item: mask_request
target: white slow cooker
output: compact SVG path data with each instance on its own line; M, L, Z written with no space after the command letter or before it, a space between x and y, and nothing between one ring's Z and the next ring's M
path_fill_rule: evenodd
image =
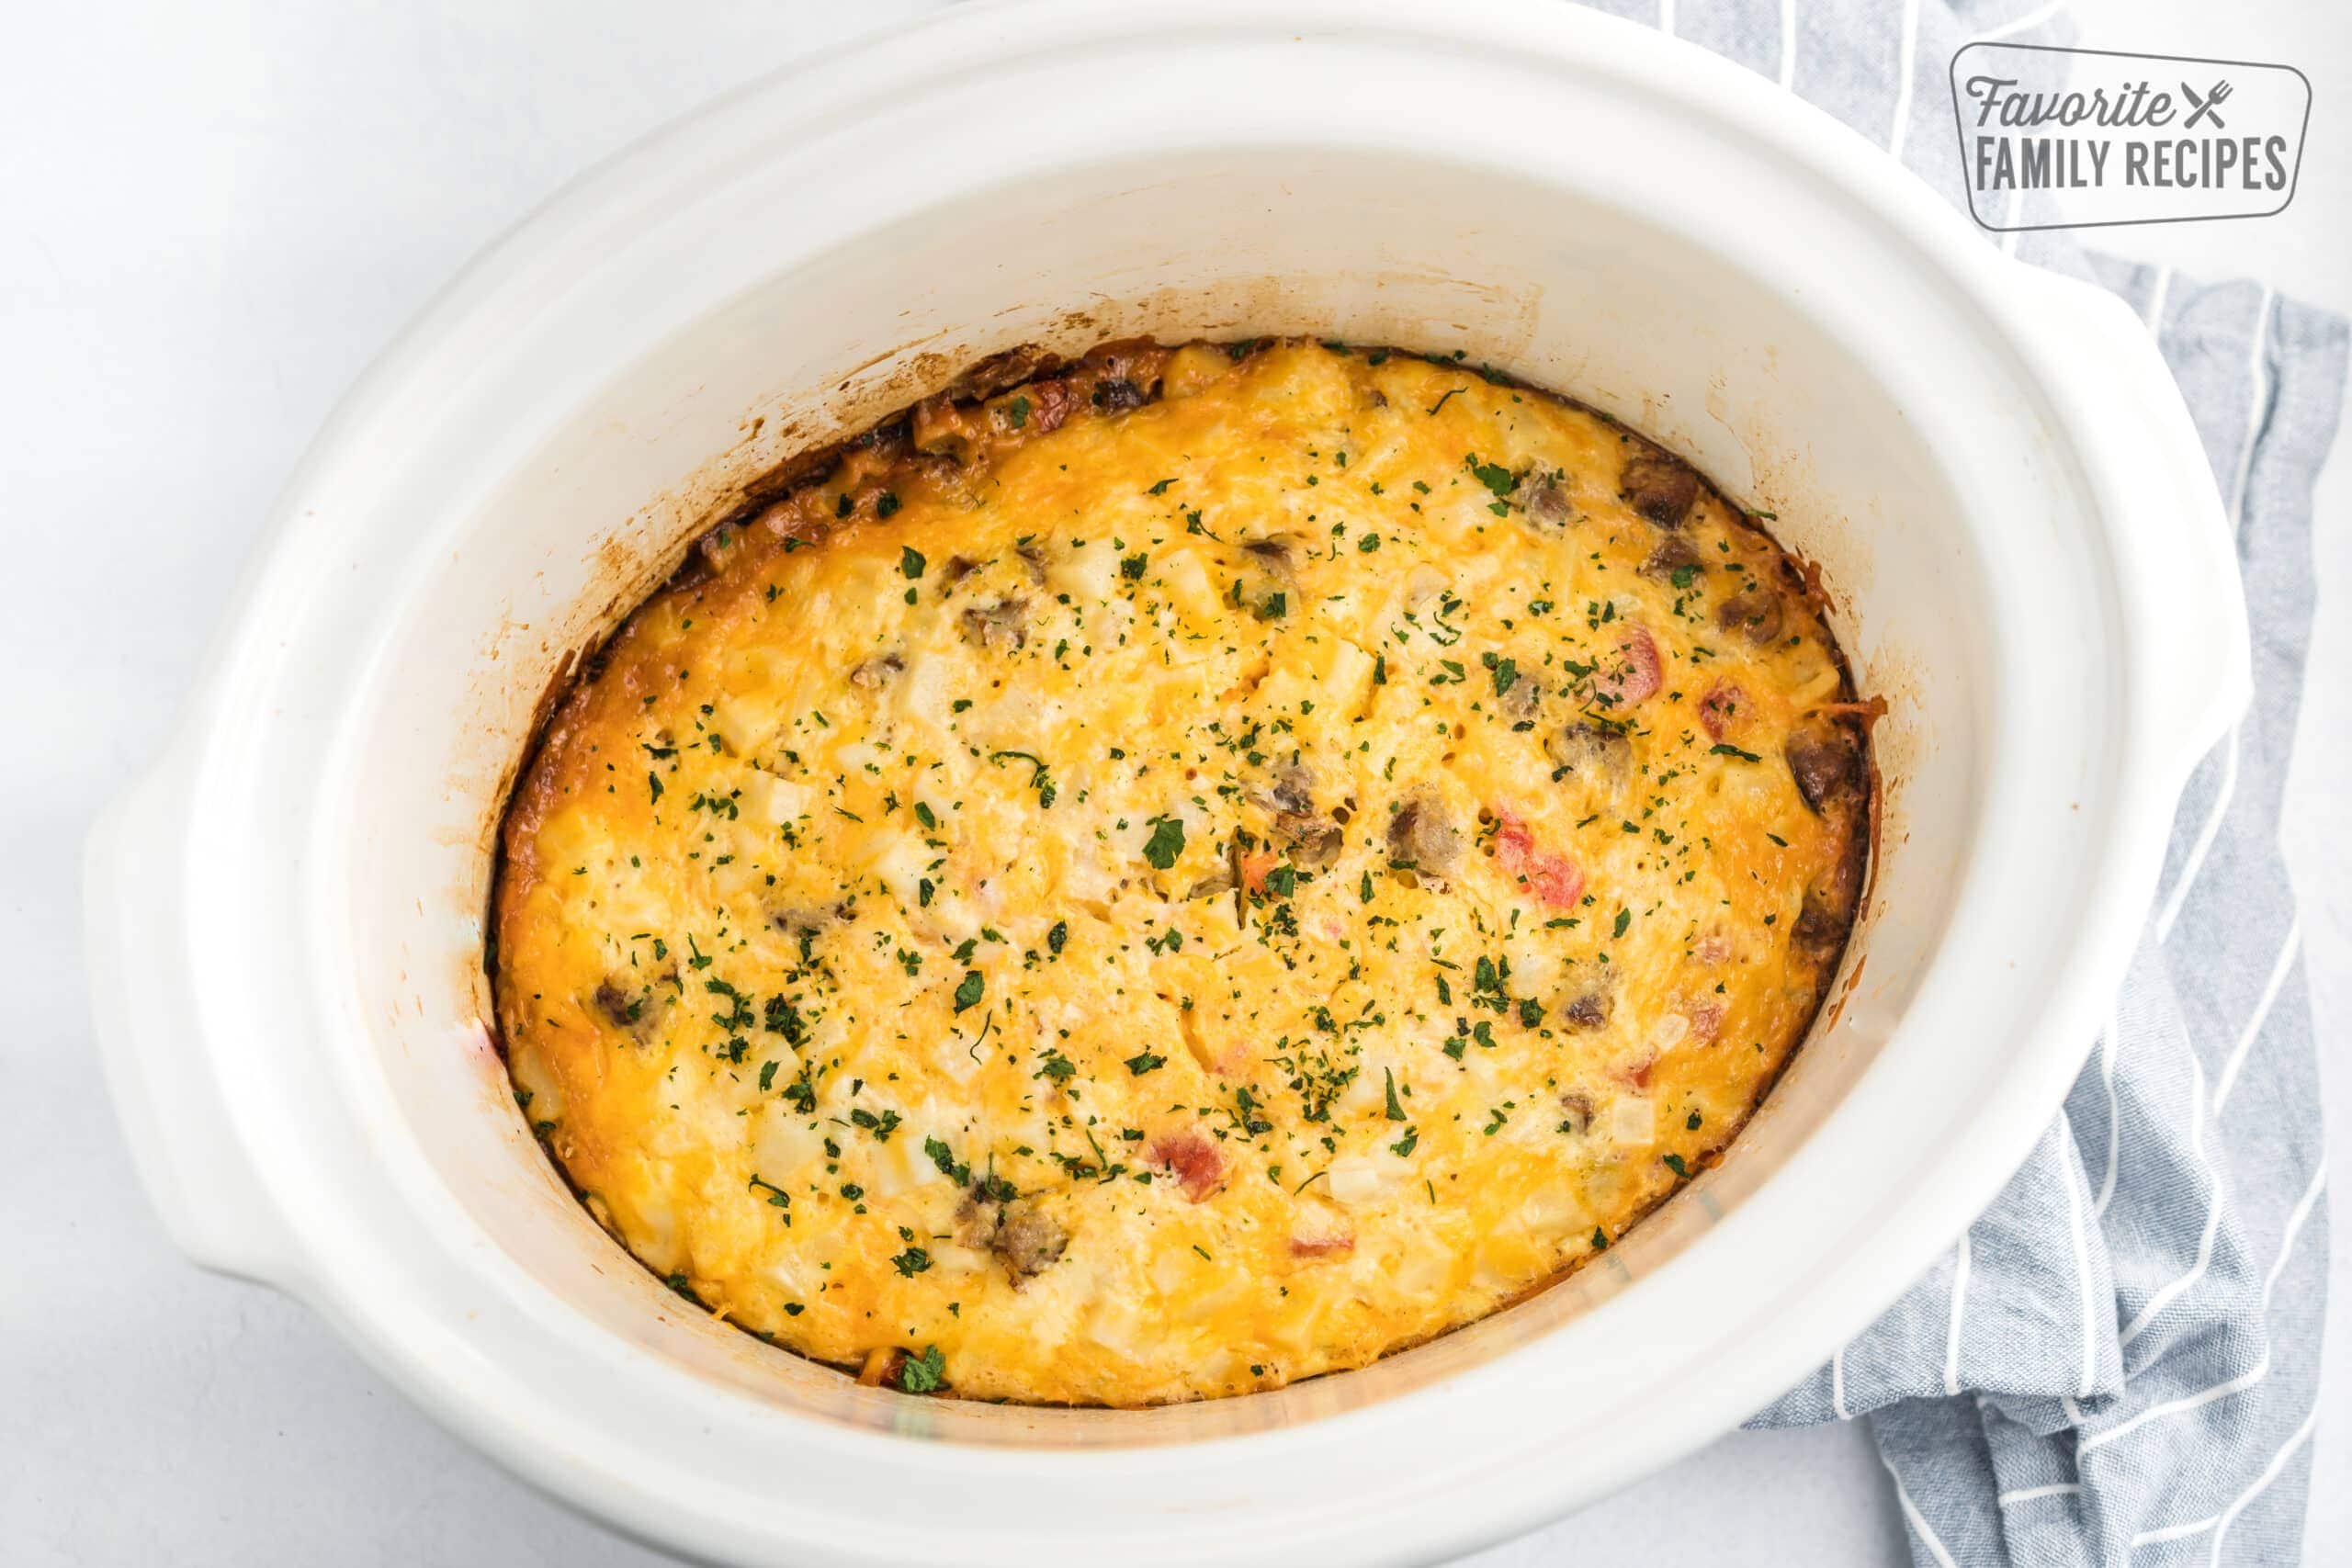
M583 178L469 267L353 390L288 485L179 734L96 834L87 872L96 1005L112 1087L153 1201L191 1258L308 1301L396 1385L512 1469L617 1527L678 1550L746 1562L1418 1562L1529 1529L1695 1448L1801 1379L1925 1269L2020 1164L2075 1076L2143 914L2179 784L2246 695L2246 630L2223 516L2186 412L2142 324L2112 297L2008 262L1889 159L1819 113L1701 51L1563 4L1198 0L1177 7L1046 0L969 9L797 68L722 100ZM703 1316L592 1224L525 1127L487 1032L481 927L494 825L541 696L568 659L672 568L693 536L784 457L865 424L1007 345L1290 333L1453 351L1583 398L1690 456L1822 569L1863 691L1883 696L1884 822L1868 910L1833 1006L1732 1155L1580 1275L1510 1311L1366 1370L1240 1399L1127 1412L992 1406L869 1390Z

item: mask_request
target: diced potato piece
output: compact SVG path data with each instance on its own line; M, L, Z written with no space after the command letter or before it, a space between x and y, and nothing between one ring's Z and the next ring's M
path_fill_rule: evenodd
M531 1098L523 1113L528 1122L560 1121L565 1111L565 1099L560 1082L534 1048L525 1043L515 1046L510 1055L510 1073L516 1085Z
M1170 551L1154 562L1154 573L1177 608L1187 616L1202 621L1215 620L1220 608L1217 594L1204 562L1190 549L1181 548Z
M901 1124L887 1142L871 1145L868 1150L869 1191L878 1197L894 1198L925 1183L945 1179L923 1151L922 1139L909 1125Z
M1375 662L1374 657L1352 642L1342 639L1327 639L1328 655L1319 703L1329 703L1335 713L1356 714L1371 689Z
M1139 1352L1154 1335L1153 1325L1147 1323L1134 1303L1117 1294L1104 1294L1096 1300L1086 1314L1082 1333L1090 1341L1121 1358L1131 1361L1140 1359Z
M1590 1229L1590 1216L1579 1201L1576 1190L1565 1183L1542 1185L1523 1201L1518 1213L1521 1223L1533 1237L1549 1242Z
M920 908L919 883L937 854L914 834L896 829L883 829L869 836L865 859L874 874L888 886L904 908Z
M1611 1109L1610 1122L1611 1136L1616 1143L1646 1147L1655 1141L1656 1132L1655 1103L1645 1096L1625 1096L1618 1100Z
M979 1275L987 1270L989 1261L987 1254L956 1243L933 1239L926 1243L926 1250L931 1258L933 1269L948 1275L962 1276Z
M780 1186L822 1152L823 1136L811 1117L793 1112L777 1101L763 1108L752 1143L753 1174ZM797 1065L787 1060L779 1063L778 1077L797 1071ZM783 1052L788 1059L791 1051L779 1043L763 1049Z
M1329 1168L1328 1185L1333 1199L1343 1205L1355 1206L1374 1202L1386 1193L1396 1179L1397 1165L1393 1159L1384 1162L1373 1156L1350 1155L1335 1159Z
M807 785L781 778L763 771L753 774L754 783L746 786L746 801L765 821L775 824L791 823L810 813L817 803L816 794ZM760 798L753 802L751 798L753 788L760 791Z
M1424 1233L1405 1238L1383 1270L1399 1292L1408 1297L1432 1296L1449 1286L1456 1261L1450 1248L1440 1240Z
M1170 400L1193 396L1232 372L1232 360L1221 350L1206 344L1188 344L1177 349L1168 360L1162 373L1162 395Z
M637 1190L608 1200L639 1257L659 1272L667 1273L679 1268L686 1258L677 1213L665 1196L672 1185L666 1181L636 1183Z
M1093 539L1069 552L1047 570L1047 586L1053 592L1069 594L1073 600L1087 604L1111 598L1116 591L1118 558L1105 540Z

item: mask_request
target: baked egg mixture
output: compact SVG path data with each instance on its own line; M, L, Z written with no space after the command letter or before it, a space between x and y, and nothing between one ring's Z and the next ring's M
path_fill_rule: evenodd
M772 1342L913 1393L1119 1406L1237 1393L1363 1364L1495 1311L1587 1261L1726 1147L1810 1026L1848 939L1871 840L1867 726L1805 578L1758 525L1679 461L1600 414L1456 363L1330 344L1110 344L1069 366L1009 355L848 446L702 542L687 569L627 621L554 708L509 807L493 911L495 1001L518 1102L596 1221L682 1295Z

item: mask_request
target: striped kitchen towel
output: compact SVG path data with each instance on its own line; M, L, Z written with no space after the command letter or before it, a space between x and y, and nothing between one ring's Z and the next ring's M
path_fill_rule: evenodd
M2311 1467L2326 1269L2324 1164L2312 1021L2292 896L2277 838L2312 624L2312 489L2339 421L2346 367L2346 323L2246 282L2210 284L2091 254L2067 231L1987 236L2029 261L2104 284L2137 307L2182 388L2234 524L2253 628L2256 696L2239 726L2198 769L2181 804L2157 900L2128 979L2062 1111L2017 1178L1937 1269L1817 1373L1755 1418L1758 1425L1793 1425L1869 1415L1919 1564L2289 1563L2298 1559ZM1603 8L1678 32L1777 80L1889 150L1957 204L1964 199L1945 71L1954 51L1973 38L2063 44L2073 31L2060 6L2011 0L1620 0Z

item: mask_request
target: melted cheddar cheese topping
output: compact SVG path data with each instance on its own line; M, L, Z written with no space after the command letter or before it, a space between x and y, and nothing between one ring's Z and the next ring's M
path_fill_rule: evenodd
M629 617L549 720L508 814L495 913L496 998L518 1100L598 1222L681 1292L775 1343L916 1393L1119 1406L1248 1391L1361 1364L1487 1314L1589 1258L1725 1147L1810 1025L1844 943L1868 847L1869 773L1849 684L1806 585L1771 539L1681 464L1603 416L1440 360L1302 343L1112 348L1010 387L972 381L847 447L823 476L709 536L693 567Z

